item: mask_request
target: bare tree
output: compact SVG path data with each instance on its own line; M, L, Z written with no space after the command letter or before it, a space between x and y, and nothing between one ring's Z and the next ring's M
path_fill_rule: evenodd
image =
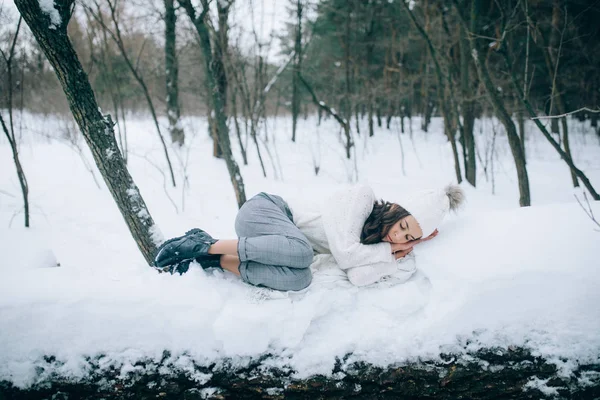
M2 116L0 114L0 121L4 132L10 145L22 193L24 205L24 223L25 227L30 227L29 198L28 199L29 190L28 184L19 156L17 138L15 134L13 118L13 64L16 45L23 17L19 17L18 23L7 54L0 48L0 52L6 64L7 72L7 107L9 115L9 122L10 130L8 129Z
M520 195L518 203L522 206L530 206L531 202L529 184L529 180L523 150L521 146L521 141L515 125L510 116L503 101L498 94L497 87L492 80L482 52L477 46L476 39L477 32L471 32L466 20L464 16L465 12L456 0L452 0L456 8L462 25L467 34L473 59L475 64L479 79L484 85L489 100L493 107L498 118L504 126L516 168ZM479 11L477 7L477 0L472 0L472 7L470 15L471 21L479 17Z
M460 33L460 87L462 98L461 106L462 110L463 122L462 130L464 142L464 147L466 148L465 167L465 178L471 185L476 186L476 162L474 130L475 114L474 110L475 104L473 100L475 91L472 87L472 78L470 77L469 46L467 35L463 27L459 27ZM472 22L471 29L474 27Z
M169 156L167 147L163 136L160 129L157 115L152 98L142 75L131 59L127 51L122 35L119 21L118 0L105 0L109 8L109 12L114 31L105 23L102 8L97 0L92 0L95 6L95 10L88 5L84 4L91 14L109 34L119 49L126 64L131 73L142 89L157 131L158 136L162 146L169 170L173 186L175 187L176 183L171 161Z
M167 114L169 125L168 129L172 142L182 146L185 140L184 132L180 120L180 114L178 86L178 64L176 52L176 22L177 18L174 4L174 0L164 0L165 12L164 16L165 26L165 61L166 83L166 96Z
M249 134L256 148L263 176L267 176L258 139L258 130L260 125L266 118L266 106L267 96L283 72L294 59L295 51L291 52L281 64L268 82L266 83L268 67L265 57L271 47L272 38L265 42L260 40L254 21L254 17L252 13L252 34L254 38L254 55L245 57L238 53L228 52L225 59L230 82L234 85L232 100L232 105L237 112L236 101L238 94L241 100L242 112L246 129L249 125ZM245 163L247 163L244 147L242 143L237 117L234 115L235 126ZM270 154L266 138L263 142L268 154Z
M522 85L512 68L512 61L509 56L508 52L505 48L508 44L503 45L502 41L506 41L506 37L504 33L500 37L498 48L501 55L503 56L506 67L511 79L515 92L530 115L532 119L544 136L550 143L569 167L572 174L579 178L595 200L600 200L600 194L598 194L586 175L579 169L575 165L571 156L565 151L561 147L560 143L557 143L545 126L541 123L540 119L535 111L523 89ZM558 118L562 118L566 117L569 113L565 113L558 116ZM504 32L511 26L507 23L504 28ZM552 118L552 120L556 120L557 118ZM455 4L457 0L453 0ZM464 23L462 16L461 19Z
M297 21L294 42L294 70L292 78L292 141L295 142L296 138L297 121L300 110L300 95L299 91L300 81L300 76L302 68L302 22L304 5L302 0L296 0L296 15Z
M343 130L346 138L345 151L346 149L346 158L349 159L351 158L350 150L354 145L351 134L350 127L348 120L339 116L335 110L327 105L324 101L320 100L311 86L301 74L299 76L300 81L311 95L313 102L319 109L324 111L330 116L331 116L339 123Z
M431 57L434 63L437 80L440 105L443 116L445 132L451 144L454 160L456 177L458 183L462 183L462 176L455 138L455 128L453 128L451 121L451 112L449 106L445 100L450 100L447 96L444 81L446 80L440 66L439 58L428 34L417 20L406 2L401 2L413 23L426 42Z
M225 61L226 55L229 51L229 30L228 19L233 0L217 1L217 27L211 26L212 40L212 66L218 90L220 91L220 96L222 100L223 108L222 112L227 116L228 114L228 77L226 72ZM209 134L213 139L213 156L219 158L223 158L223 151L219 143L219 132L220 126L214 115L214 110L208 113L209 130Z
M557 110L559 115L567 113L562 87L561 80L558 73L565 32L568 20L566 13L566 6L564 9L564 17L560 5L560 0L553 0L551 24L551 31L549 45L546 45L545 37L539 28L539 24L535 24L530 16L526 14L526 18L529 25L532 26L536 33L537 41L544 54L544 58L550 79L552 83L550 99L550 113L554 114L553 110ZM552 119L551 126L557 128L559 124L555 124L559 119L562 130L562 142L564 146L565 153L572 158L570 148L569 131L566 115L558 119ZM575 173L571 171L572 182L574 187L578 187L579 183Z
M98 25L88 9L84 8L88 32L87 36L90 55L90 67L87 71L91 71L93 65L97 65L102 74L108 79L114 82L118 82L118 75L114 70L112 57L113 53L106 29L97 29ZM127 163L128 157L128 147L125 111L121 85L106 85L112 103L115 122L115 126L117 127L118 141L125 163ZM95 56L95 49L99 50L100 54L99 58Z
M66 96L73 115L90 149L97 165L133 237L146 261L151 265L157 244L154 239L155 224L137 187L128 171L117 145L111 119L101 114L89 81L67 35L67 26L74 10L74 0L54 0L52 7L43 2L43 10L38 0L14 0L18 10L29 27L46 57L54 69Z
M515 91L518 95L536 125L555 150L559 153L561 157L570 168L572 172L579 178L595 200L600 200L600 194L598 194L585 174L579 169L575 165L572 159L561 147L552 136L541 122L527 97L523 92L520 86L520 84L514 72L510 68L511 63L506 52L503 52L506 64L508 68ZM566 114L559 116L562 117L566 117Z
M219 85L219 73L215 68L215 54L211 45L217 38L211 37L214 33L209 26L210 23L208 15L209 11L209 0L201 0L201 12L198 14L195 6L188 0L178 0L179 4L183 7L195 28L200 40L200 45L204 58L206 71L207 89L209 90L217 126L218 143L222 150L226 163L239 207L245 203L246 198L243 180L240 172L239 167L232 154L227 123L227 118L224 107L224 100Z

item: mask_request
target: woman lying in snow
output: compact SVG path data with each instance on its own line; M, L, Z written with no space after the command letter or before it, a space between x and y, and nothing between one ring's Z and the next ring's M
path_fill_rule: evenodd
M429 191L402 203L404 207L392 202L377 201L371 188L363 184L340 191L330 198L319 211L307 211L295 206L291 206L279 196L261 193L248 200L239 210L235 223L235 228L238 239L216 240L200 229L192 229L183 236L170 239L160 246L155 257L155 266L162 270L183 273L188 270L190 262L195 260L204 268L221 268L237 275L247 283L283 291L304 289L311 283L312 277L310 268L314 254L332 254L339 267L345 271L350 282L358 286L373 284L386 277L393 276L398 281L406 281L415 271L414 264L404 263L404 259L418 243L429 240L438 235L437 227L447 212L458 208L463 201L464 195L460 187L451 184L442 190Z

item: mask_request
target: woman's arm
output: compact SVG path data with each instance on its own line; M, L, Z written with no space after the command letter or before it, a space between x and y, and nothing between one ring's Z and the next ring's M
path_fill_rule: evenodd
M365 286L373 284L388 276L393 276L395 283L402 283L409 279L416 271L416 266L413 260L406 259L408 260L397 261L390 263L381 263L358 267L351 268L346 271L349 281L356 286Z
M356 267L373 265L380 263L395 263L395 258L390 244L385 242L369 245L361 244L360 239L363 226L373 208L375 197L371 188L364 185L359 185L338 192L331 197L323 209L323 224L330 250L341 269L345 270Z

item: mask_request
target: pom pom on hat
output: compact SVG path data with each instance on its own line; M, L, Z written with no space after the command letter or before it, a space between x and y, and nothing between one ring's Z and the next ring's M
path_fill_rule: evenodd
M425 238L435 231L442 221L445 216L450 210L455 211L464 203L464 192L460 186L451 184L442 189L433 190L429 190L400 203L399 204L407 210L416 220L419 224L423 232L422 238Z

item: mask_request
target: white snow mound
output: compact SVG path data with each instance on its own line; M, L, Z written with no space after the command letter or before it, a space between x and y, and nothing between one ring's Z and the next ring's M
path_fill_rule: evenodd
M184 276L159 275L150 268L116 273L72 268L33 269L13 264L0 282L0 378L26 388L51 372L73 378L85 376L88 356L103 355L102 364L126 368L138 360L160 358L166 349L175 357L186 357L205 364L225 357L240 364L268 352L277 355L268 361L270 365L293 367L299 377L331 373L337 357L354 353L348 362L360 360L382 366L411 360L436 359L441 351L462 353L483 347L520 345L558 364L566 375L577 363L598 362L600 355L600 274L597 257L600 234L576 203L487 212L454 218L443 225L437 239L414 248L419 272L405 285L356 288L324 270L316 271L314 284L305 292L281 294L253 288L222 272L205 273L197 264ZM0 250L5 255L32 242L32 255L45 247L4 229ZM42 357L52 354L59 362L49 366ZM600 202L591 206L600 215Z

